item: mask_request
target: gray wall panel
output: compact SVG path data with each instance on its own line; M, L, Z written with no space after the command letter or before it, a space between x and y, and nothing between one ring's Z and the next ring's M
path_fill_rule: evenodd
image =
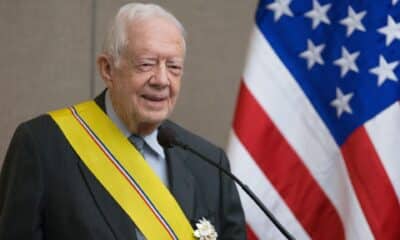
M18 123L53 109L68 105L89 97L90 89L90 51L90 16L91 12L90 1L73 0L69 1L56 0L20 1L3 1L0 5L0 40L1 51L0 68L2 85L0 97L0 112L1 116L0 125L1 130L0 141L0 162L2 162L12 134Z

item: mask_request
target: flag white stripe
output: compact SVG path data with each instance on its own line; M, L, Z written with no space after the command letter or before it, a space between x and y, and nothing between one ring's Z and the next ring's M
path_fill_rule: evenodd
M367 122L365 126L368 134L371 140L374 145L377 152L392 184L396 193L398 199L400 199L400 158L399 160L400 152L400 105L396 102L386 109L381 113L373 119Z
M276 55L272 48L256 27L251 38L249 53L244 73L244 80L251 92L291 146L297 153L318 183L336 208L345 228L346 239L374 239L371 231L363 214L349 179L344 162L339 148L307 98L285 66Z
M228 156L230 160L233 173L254 191L254 192L263 202L279 221L282 225L286 227L289 232L298 239L310 239L310 238L282 199L273 186L265 176L240 142L235 134L231 132L227 149ZM240 195L246 215L246 220L260 240L273 239L286 239L272 223L268 219L253 201L239 188ZM250 172L252 176L248 176Z

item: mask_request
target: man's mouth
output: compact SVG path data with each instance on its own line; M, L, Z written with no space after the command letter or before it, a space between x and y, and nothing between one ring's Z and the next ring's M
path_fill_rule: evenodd
M164 101L168 99L168 96L160 95L144 94L143 93L142 97L147 100L150 101L156 102L160 102Z

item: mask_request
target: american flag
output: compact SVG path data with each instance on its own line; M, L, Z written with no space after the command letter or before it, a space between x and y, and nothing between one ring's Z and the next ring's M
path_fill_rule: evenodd
M230 138L227 150L234 173L248 184L296 239L366 240L371 239L400 240L400 234L400 63L400 0L261 0L256 11L254 30L251 37L247 60L242 79ZM241 193L250 239L285 239L248 197Z

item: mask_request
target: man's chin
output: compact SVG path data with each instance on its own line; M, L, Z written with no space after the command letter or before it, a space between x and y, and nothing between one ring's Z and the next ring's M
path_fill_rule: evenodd
M154 126L155 126L156 129L161 123L167 119L169 115L167 112L163 111L164 112L152 112L147 114L143 114L140 119L141 119L141 125Z

